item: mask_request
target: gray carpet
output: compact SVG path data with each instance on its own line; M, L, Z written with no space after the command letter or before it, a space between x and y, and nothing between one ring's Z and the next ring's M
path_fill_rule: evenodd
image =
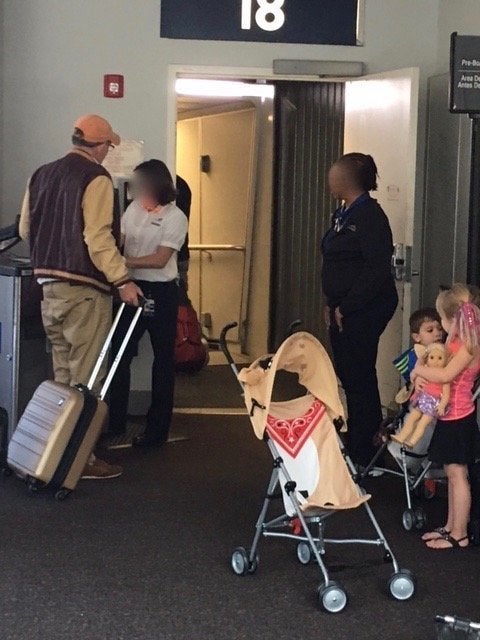
M175 405L176 409L189 408L244 408L244 403L241 389L228 365L209 365L195 375L177 374L175 385ZM275 400L288 399L305 393L305 389L298 386L296 376L283 371L279 371L276 378L273 396ZM150 401L150 391L133 391L130 396L130 414L136 416L146 414ZM239 365L239 369L248 365Z
M290 542L262 541L261 564L255 576L236 578L229 569L229 553L239 544L248 546L272 461L264 444L254 439L248 420L242 417L201 417L176 415L173 435L189 437L152 454L126 450L110 453L110 458L123 461L126 473L118 480L81 483L69 500L58 504L48 496L28 496L22 483L14 478L0 480L0 573L0 639L7 640L252 640L256 639L315 640L427 640L434 639L433 616L438 613L480 618L480 549L438 553L426 550L416 534L404 532L399 521L403 510L401 484L394 479L383 478L369 481L375 497L372 504L401 562L418 575L418 595L411 601L402 603L390 600L384 591L391 567L382 563L378 549L337 548L326 555L336 580L342 581L351 599L345 612L334 616L319 611L314 593L319 582L316 566L299 566ZM369 523L361 509L331 518L327 533L370 533ZM440 524L445 500L435 499L425 505L434 524Z
M228 365L209 365L195 375L177 374L175 384L175 408L199 408L216 407L239 408L243 406L243 399L241 395L241 389L234 377ZM150 403L150 391L135 391L131 393L129 410L132 415L144 415Z

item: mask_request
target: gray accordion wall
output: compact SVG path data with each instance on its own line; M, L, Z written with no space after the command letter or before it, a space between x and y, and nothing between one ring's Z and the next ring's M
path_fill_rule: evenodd
M270 328L270 349L274 351L283 340L291 322L297 319L303 320L301 328L312 333L325 343L326 333L322 318L323 297L321 283L321 240L330 223L336 204L328 192L327 176L330 167L343 151L345 100L344 83L277 82L276 87L275 110L275 164L272 242L272 272Z

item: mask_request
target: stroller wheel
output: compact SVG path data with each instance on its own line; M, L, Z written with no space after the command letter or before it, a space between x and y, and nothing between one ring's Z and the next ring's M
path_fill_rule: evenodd
M308 543L304 541L300 541L296 547L296 553L298 561L302 564L306 565L310 563L312 559L312 551Z
M415 582L413 574L407 570L400 569L399 571L391 576L388 583L390 593L396 600L405 601L411 598L415 591Z
M414 511L414 525L417 530L423 529L425 527L427 520L427 516L425 510L421 507L417 507Z
M321 585L318 590L318 595L319 603L324 609L326 611L330 613L340 613L345 607L348 600L345 590L337 583L332 581L327 585Z
M259 558L258 553L253 560L254 561L249 562L248 573L250 574L254 574L256 571L258 567L259 563Z
M406 509L403 513L402 518L402 522L403 526L406 531L410 531L413 529L415 520L415 514L413 509Z
M258 569L259 559L258 555L250 562L248 553L243 547L239 547L232 552L231 561L231 567L234 573L239 576L244 576L248 574L248 573L252 574Z

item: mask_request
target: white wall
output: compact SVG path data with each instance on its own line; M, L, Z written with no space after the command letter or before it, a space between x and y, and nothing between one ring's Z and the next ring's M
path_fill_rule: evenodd
M146 140L146 156L166 157L166 81L168 64L183 64L235 66L270 67L274 58L304 58L331 60L363 60L371 72L419 65L423 79L436 69L436 49L439 0L366 0L365 47L342 47L161 40L159 36L160 0L3 0L5 52L2 64L4 73L3 112L3 135L1 170L4 189L1 210L3 222L9 221L17 211L26 179L38 165L63 153L66 148L74 119L83 112L99 112L109 118L123 135ZM101 95L103 73L124 73L126 82L126 97L121 100L104 99Z
M4 47L3 26L4 22L3 18L4 10L3 6L3 2L0 2L0 96L3 96L4 91L3 78L4 71L3 67L4 53ZM3 125L3 101L0 97L0 149L3 148L3 141L2 137ZM1 224L2 215L1 215L3 199L2 194L2 186L1 173L0 176L0 222ZM1 169L1 159L0 157L0 171Z
M438 44L438 50L437 69L438 73L448 72L449 66L450 34L456 31L462 35L480 35L480 0L440 0L439 15Z

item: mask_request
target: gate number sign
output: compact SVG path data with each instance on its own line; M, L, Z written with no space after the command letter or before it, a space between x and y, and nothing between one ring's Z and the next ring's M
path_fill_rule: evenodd
M256 0L258 8L255 12L255 21L258 27L266 31L275 31L281 28L285 22L285 14L282 8L284 4L285 0ZM242 29L249 30L251 29L252 0L242 0L242 6L241 23Z
M357 27L362 0L204 0L196 2L189 0L161 0L161 22L160 35L164 38L208 40L220 40L345 45L357 45Z

